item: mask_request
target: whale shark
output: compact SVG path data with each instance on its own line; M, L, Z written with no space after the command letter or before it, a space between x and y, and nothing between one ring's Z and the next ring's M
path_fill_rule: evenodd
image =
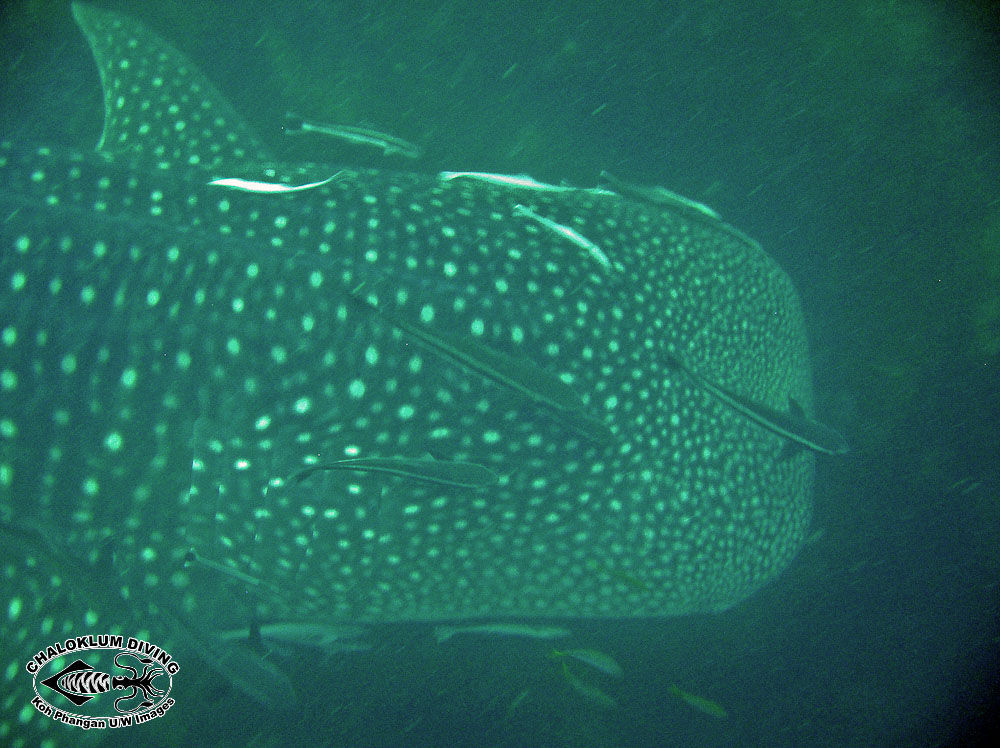
M811 411L811 371L800 299L790 279L764 249L715 215L608 189L547 185L527 178L423 173L280 161L200 70L160 36L128 16L75 2L71 10L94 55L103 88L104 126L96 147L0 140L0 520L43 534L47 543L3 544L4 686L25 685L23 663L52 639L138 624L155 641L163 616L205 638L258 621L371 627L391 623L651 618L730 609L782 573L801 547L812 513L815 452L786 449L787 434L742 411L781 413L791 401ZM41 718L8 699L0 726ZM46 544L73 562L45 564Z

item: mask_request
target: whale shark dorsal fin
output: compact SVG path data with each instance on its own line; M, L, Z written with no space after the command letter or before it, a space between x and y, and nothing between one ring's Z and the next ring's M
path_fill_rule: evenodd
M105 111L104 129L96 149L113 154L127 154L154 159L162 169L177 165L202 165L208 168L254 160L261 161L271 160L261 143L227 101L200 71L177 50L141 25L127 17L79 2L73 2L72 13L91 47L101 79Z

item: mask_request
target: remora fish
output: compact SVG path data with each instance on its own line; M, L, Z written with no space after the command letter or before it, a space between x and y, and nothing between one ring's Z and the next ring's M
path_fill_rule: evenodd
M462 626L442 625L434 626L434 634L437 642L441 643L449 640L456 635L501 636L543 639L560 638L570 635L570 631L562 627L498 622Z
M332 624L481 619L635 618L724 610L752 594L788 566L809 528L815 457L807 450L780 460L771 435L672 372L669 351L681 349L701 329L699 366L739 373L730 386L768 402L792 398L810 407L810 369L798 294L772 258L711 220L665 206L630 204L582 190L531 192L533 207L575 225L613 260L620 283L602 283L593 260L570 243L524 233L511 190L424 175L366 171L281 197L208 186L218 176L259 174L276 159L195 65L133 18L77 3L72 9L100 69L106 109L100 147L0 141L0 517L53 528L52 543L75 557L87 558L100 538L116 535L116 583L134 591L127 603L55 605L47 573L14 559L0 583L8 607L0 622L5 679L0 734L43 720L31 710L23 664L52 633L81 631L91 617L145 622L152 640L167 634L156 612L168 608L183 622L213 621L213 631L246 626L248 610L234 601L234 586L251 586L260 620L321 620ZM376 518L362 510L382 476L290 482L287 478L330 454L423 454L488 466L508 479L470 497L467 489L417 481ZM555 410L474 370L480 346L571 382L578 399L614 431L610 443L590 440ZM439 330L461 344L457 357L442 356L351 300L351 289L372 276L392 279L392 319ZM285 164L276 172L293 184L312 183L336 171L328 164ZM652 584L640 596L600 569L621 569ZM183 563L191 550L217 566ZM203 656L213 656L217 645L198 635ZM245 680L256 679L248 662L239 664Z
M325 185L337 178L341 174L339 172L323 180L297 185L289 185L281 183L247 180L240 178L218 178L207 182L211 186L219 186L246 192L268 194L282 194L307 190Z
M793 399L789 398L789 408L787 412L779 411L762 403L727 390L695 372L683 361L675 355L671 355L667 358L681 369L703 389L724 404L767 429L801 446L817 452L833 455L843 454L849 451L849 446L843 436L835 430L815 420L808 418L799 404Z
M605 182L623 195L635 198L652 204L677 208L686 211L692 211L717 221L721 220L718 213L702 203L692 200L660 186L650 186L633 184L620 179L606 171L602 171L600 175L601 180Z
M589 415L578 394L558 377L536 366L529 360L519 360L500 353L467 337L458 337L435 331L422 324L412 324L388 312L361 293L361 288L353 290L350 296L357 302L379 313L393 325L436 352L453 360L485 377L513 390L535 403L550 410L555 416L595 442L606 442L613 438L607 426L597 418Z
M736 228L724 222L715 210L704 204L685 197L661 186L640 185L624 181L606 171L601 171L600 180L612 187L615 191L608 194L617 194L656 206L662 206L679 212L694 220L708 220L720 230L731 234L733 238L755 248L758 251L763 251L758 243Z
M600 247L570 227L558 223L547 217L540 215L534 211L520 204L515 204L513 211L514 215L521 217L527 217L548 229L557 235L565 238L585 250L605 269L611 269L611 262Z
M283 129L286 134L315 133L337 138L356 144L372 146L383 150L383 156L398 154L408 158L418 158L421 154L421 149L416 145L397 137L376 130L347 125L327 124L315 123L301 118L289 112L286 116L287 123Z
M315 472L329 470L340 470L383 473L443 485L470 488L484 488L497 483L499 479L496 473L483 466L472 463L459 461L440 461L429 458L377 457L351 458L332 462L313 465L298 472L292 479L302 480Z
M493 173L464 171L460 172L452 171L439 172L439 178L443 181L450 181L455 179L464 180L472 180L500 186L516 190L525 190L547 192L575 192L577 188L564 185L555 185L538 181L526 174L512 175Z

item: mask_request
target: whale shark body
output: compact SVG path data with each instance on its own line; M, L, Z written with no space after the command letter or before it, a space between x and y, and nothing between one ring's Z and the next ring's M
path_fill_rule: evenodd
M207 79L169 44L128 17L75 3L72 11L94 53L104 89L105 128L96 151L3 141L0 145L0 519L36 528L78 564L55 572L30 550L4 551L2 636L8 684L24 679L23 663L51 640L139 621L155 640L158 610L213 632L246 627L249 614L264 620L362 624L477 619L637 618L724 610L750 595L788 566L810 524L814 454L784 450L785 439L720 401L674 364L678 358L722 389L774 409L811 404L810 365L798 296L788 277L759 246L711 215L643 202L602 189L535 189L498 181L367 170L277 162ZM107 570L104 601L73 599L72 577ZM308 186L300 190L227 189L222 180Z

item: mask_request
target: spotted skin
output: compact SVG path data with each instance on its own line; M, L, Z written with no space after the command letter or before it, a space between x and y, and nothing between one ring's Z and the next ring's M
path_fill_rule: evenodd
M670 364L679 356L722 387L773 407L811 401L809 364L798 297L788 278L760 248L712 219L585 190L543 193L429 175L356 170L303 193L257 194L220 189L209 181L233 177L291 184L319 181L338 170L328 164L277 164L205 77L167 43L130 18L75 3L73 12L95 54L105 92L106 122L98 151L78 151L0 142L0 351L0 517L40 528L81 565L54 571L38 551L4 551L2 629L5 682L24 684L23 661L61 633L146 621L160 604L221 629L245 627L251 604L264 620L370 623L480 618L649 617L722 610L744 599L786 567L802 541L811 512L813 455L784 453L782 439L718 402ZM391 319L465 339L559 377L579 398L580 418L601 423L608 439L590 438L524 393L415 341ZM474 463L498 475L497 485L475 490L374 472L316 471L302 481L287 480L312 464L357 457L398 457ZM45 592L52 577L92 572L110 543L115 571L104 603ZM608 256L611 268L594 262L587 250L513 216L518 203L584 235ZM38 718L5 700L0 731ZM361 284L377 297L383 316L360 308L350 295ZM233 574L186 562L192 549ZM238 579L259 580L250 604Z

